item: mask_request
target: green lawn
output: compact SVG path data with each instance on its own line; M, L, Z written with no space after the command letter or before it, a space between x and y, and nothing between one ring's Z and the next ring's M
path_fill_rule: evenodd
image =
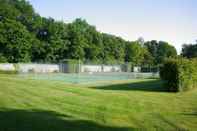
M50 81L28 80L23 80L13 75L0 75L0 131L121 131L144 130L172 131L177 130L193 130L197 129L197 90L184 93L168 93L161 87L162 82L158 80L145 80L117 82L117 84L105 86L91 86L66 84L64 83Z

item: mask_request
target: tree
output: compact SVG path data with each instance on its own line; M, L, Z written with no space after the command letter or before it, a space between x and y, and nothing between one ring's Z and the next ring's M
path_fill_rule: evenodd
M22 24L16 21L8 19L4 19L3 21L0 21L0 53L3 54L4 57L6 57L8 62L27 62L31 61L31 56L30 51L32 43L32 39L31 35Z
M85 20L77 19L73 22L74 23L69 24L67 30L68 28L68 39L70 42L69 48L67 54L67 58L74 59L79 59L84 60L85 56L85 52L84 50L87 46L87 42L88 42L85 36L85 33L88 26L87 22Z
M34 29L32 28L34 21L37 19L34 19L37 14L35 12L32 6L28 1L24 0L8 0L9 5L10 5L14 6L12 7L16 9L21 13L17 16L17 20L21 22L22 24L26 26L29 31L31 31Z
M154 60L154 64L161 64L164 60L166 58L173 57L177 56L177 52L174 46L170 45L166 42L162 41L157 42L156 40L152 40L152 41L145 42L145 47L147 48Z
M64 59L66 59L67 55L69 42L68 37L67 25L62 22L60 22L56 21L51 18L45 19L47 18L42 18L42 23L38 29L36 36L37 39L35 43L37 43L32 45L32 61L35 62L37 61L42 62L58 62Z
M7 19L5 18L10 19L16 20L21 14L20 11L15 8L12 4L10 4L8 0L0 0L0 4L1 2L0 7L0 15L1 19Z
M36 13L35 12L31 4L26 0L0 0L0 57L0 61L17 62L25 62L29 61L34 62L57 62L61 61L65 59L80 59L83 61L92 61L98 63L114 64L115 63L122 63L126 61L132 62L137 65L142 64L161 64L166 57L172 57L176 56L176 51L174 47L170 45L166 42L158 42L156 41L144 42L144 40L141 36L137 41L132 42L126 41L119 37L97 31L95 27L88 24L85 20L81 19L77 19L71 23L65 23L61 21L56 21L52 18L45 18ZM196 52L195 50L192 52Z
M95 30L86 34L89 36L87 37L88 41L88 46L84 49L85 53L85 59L88 60L98 63L102 60L101 54L102 50L102 35L98 32Z
M106 34L103 33L103 50L102 48L103 61L105 61L105 63L114 64L120 63L124 62L125 54L125 46L124 41L120 38L112 35Z
M143 53L144 57L143 55L143 60L142 64L145 65L154 65L154 58L145 46L143 49Z
M150 54L153 58L154 60L153 59L155 65L156 63L157 65L157 59L156 59L158 55L157 56L158 48L158 42L155 40L151 40L153 41L149 41L145 42L145 46Z
M197 57L197 42L196 40L196 44L184 44L182 48L182 53L181 53L183 57L192 58L193 58Z
M157 59L157 63L163 63L165 59L165 58L176 57L177 56L177 52L174 46L169 45L168 43L163 41L159 41L158 46L158 50L157 51L158 55Z
M126 49L126 61L131 62L136 65L138 65L142 64L142 63L144 59L144 50L142 46L136 41L134 42L130 42L132 43L127 44Z
M102 50L101 51L102 47L102 37L101 33L98 32L94 26L88 25L87 23L83 25L86 25L82 28L85 28L84 34L83 34L86 40L86 45L84 49L85 53L85 57L86 61L92 61L97 63L98 62L101 60L100 53Z

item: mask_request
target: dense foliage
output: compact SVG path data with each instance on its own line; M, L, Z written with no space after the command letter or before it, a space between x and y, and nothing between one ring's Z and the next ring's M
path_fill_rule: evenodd
M197 42L196 40L196 44L184 44L182 50L182 56L185 57L189 58L193 58L197 57Z
M177 53L175 47L172 47L174 46L168 44L167 42L161 41L158 42L154 40L150 41L149 41L145 43L145 45L153 58L154 58L153 63L154 61L154 64L160 63L159 64L164 62L165 58L174 57L178 56L177 55Z
M0 47L1 54L4 54L5 61L12 62L27 62L31 61L29 52L31 51L32 39L31 35L21 23L8 19L5 18L1 23L0 21L0 34L3 34L3 36L0 40L0 44L1 48Z
M189 90L193 88L197 88L197 60L195 59L191 60L180 58L178 59L172 59L166 60L164 64L161 68L160 73L161 78L166 81L166 87L168 87L169 91L177 92L180 91L184 91Z
M160 42L154 41L148 42L144 42L143 38L140 38L139 40L131 42L116 36L98 32L94 26L89 25L86 21L81 19L77 19L71 23L65 23L61 21L56 21L51 18L45 18L36 13L30 3L24 0L0 0L0 62L12 62L16 63L19 62L58 62L62 61L66 59L79 59L83 61L89 61L97 63L116 63L131 62L136 65L153 65L162 63L166 57L172 57L176 56L176 52L175 48L170 45L166 42Z

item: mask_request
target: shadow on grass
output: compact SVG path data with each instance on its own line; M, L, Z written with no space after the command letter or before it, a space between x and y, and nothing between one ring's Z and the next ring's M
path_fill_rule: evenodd
M0 109L0 131L131 131L135 129L128 127L113 127L101 125L91 121L85 120L77 120L71 116L67 115L58 114L58 113L50 111L38 110L18 110L4 109Z
M142 91L157 92L167 92L167 88L166 90L164 86L163 87L163 82L160 80L151 80L147 81L144 81L131 83L121 84L116 84L116 85L114 84L106 86L105 86L89 87L95 89L107 90L111 90L126 91Z
M192 112L194 113L182 113L182 115L193 116L197 116L197 112Z

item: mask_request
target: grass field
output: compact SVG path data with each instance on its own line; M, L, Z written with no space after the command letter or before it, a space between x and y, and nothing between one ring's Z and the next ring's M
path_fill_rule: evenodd
M133 80L121 82L114 82L114 85L97 86L91 85L77 85L51 81L31 80L25 80L13 75L0 75L0 131L121 131L144 130L172 131L177 130L197 130L197 90L184 93L167 93L163 87L162 89L162 82L158 80L153 80L149 79L145 80Z

